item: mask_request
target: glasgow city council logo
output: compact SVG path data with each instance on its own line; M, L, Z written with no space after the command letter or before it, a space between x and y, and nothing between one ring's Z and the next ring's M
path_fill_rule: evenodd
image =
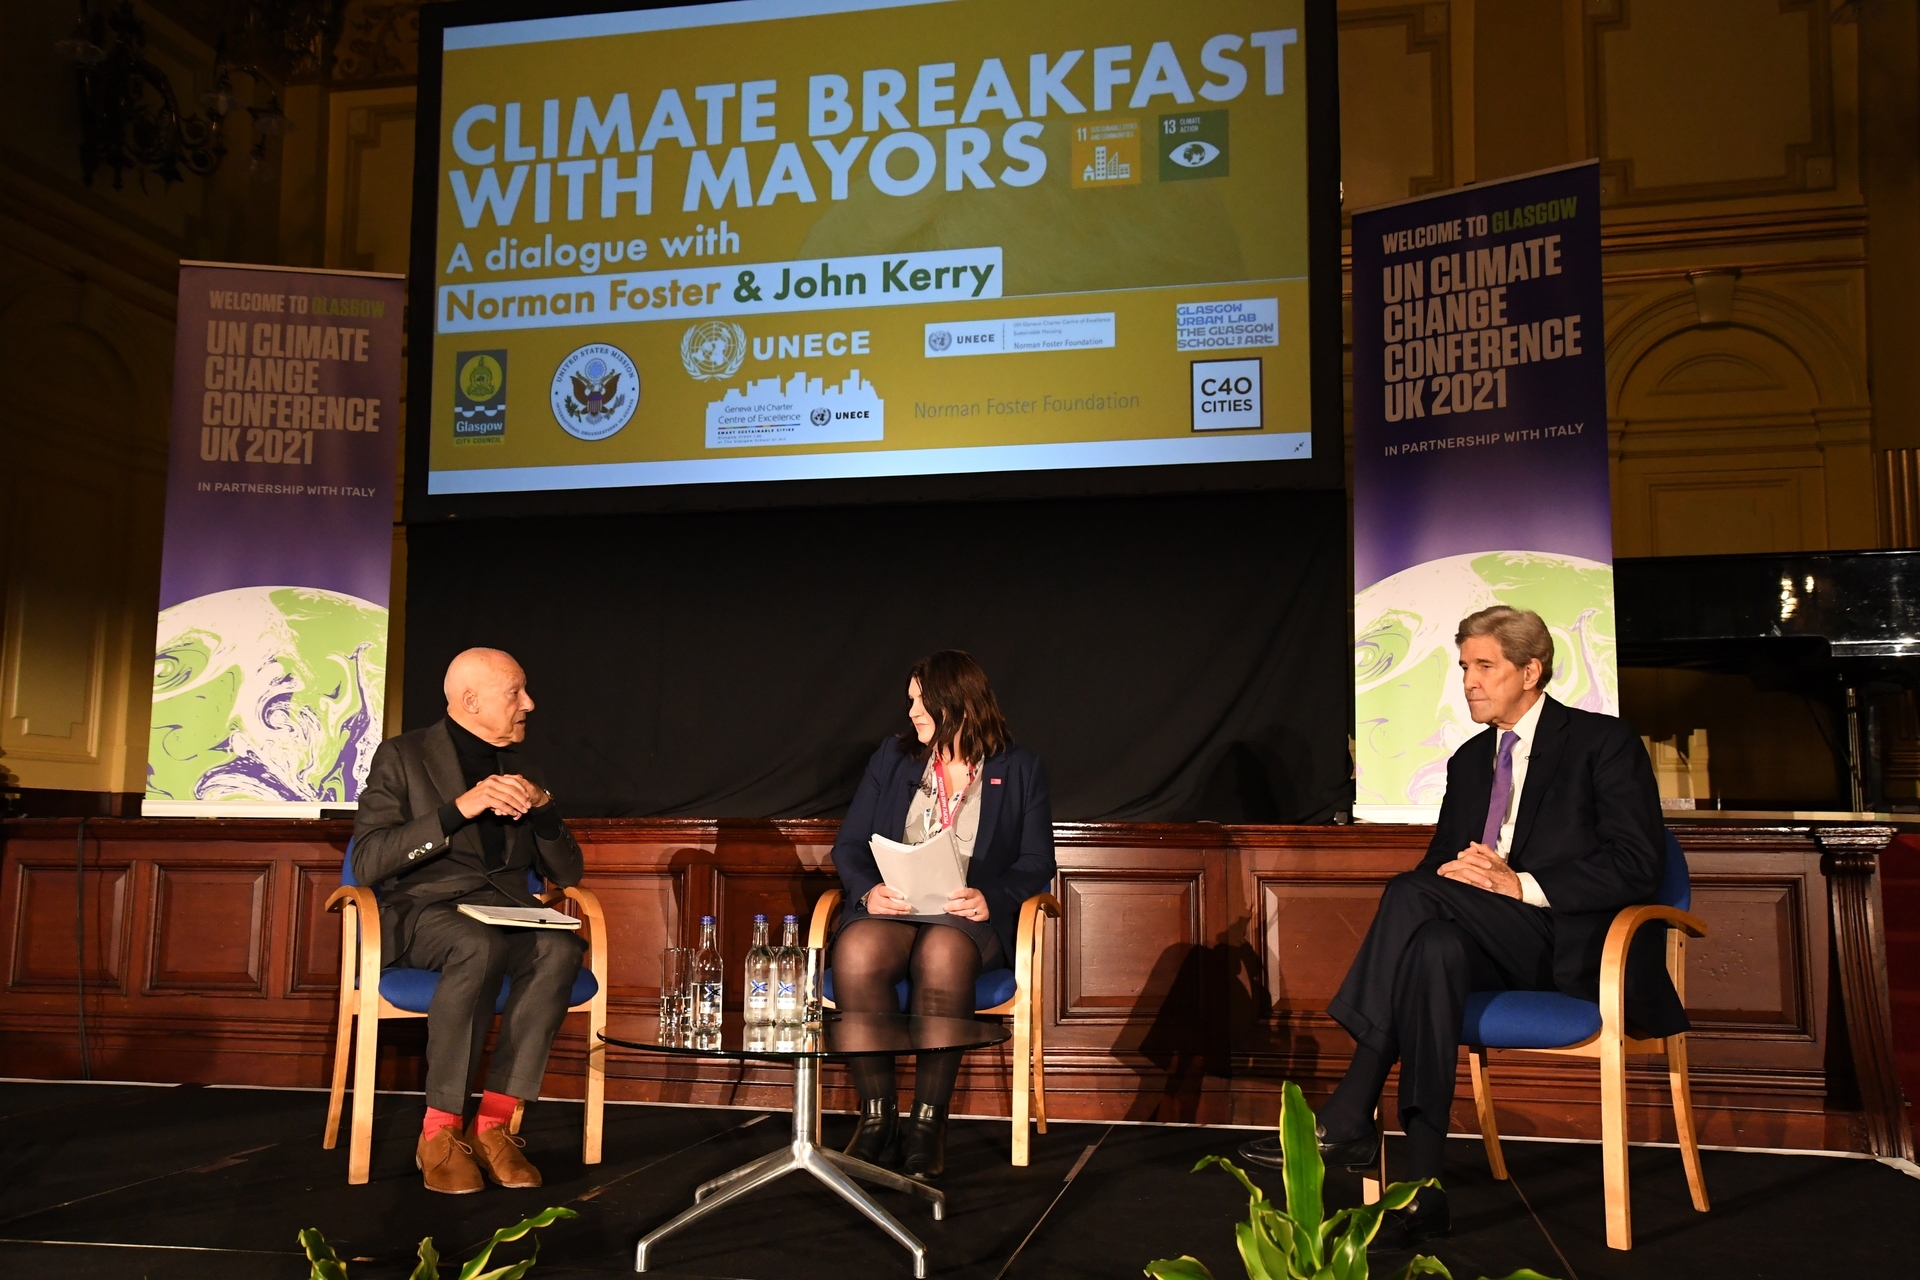
M684 333L681 345L681 357L687 373L697 380L717 380L729 378L740 369L747 350L747 338L740 324L721 321L707 321L690 326Z
M453 431L455 443L498 443L504 438L508 354L505 349L457 352L455 360L455 393L453 399Z
M602 440L620 431L632 417L642 390L637 368L625 352L609 344L596 343L580 347L565 358L554 372L550 396L553 415L565 431L579 439L590 441Z

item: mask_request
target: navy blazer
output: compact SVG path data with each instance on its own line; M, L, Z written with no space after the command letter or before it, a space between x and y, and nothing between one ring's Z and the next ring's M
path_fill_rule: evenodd
M1020 907L1029 896L1050 890L1056 869L1049 788L1044 767L1034 754L1016 745L988 758L981 767L980 813L967 884L982 892L989 908L989 922L1001 940L1006 958L1013 958ZM868 843L875 833L897 841L903 836L911 801L925 772L925 759L913 759L898 738L888 737L873 754L836 839L832 856L849 903L857 901L882 880Z
M1509 866L1533 874L1551 907L1555 942L1554 975L1559 991L1590 1000L1597 999L1601 953L1615 914L1622 908L1652 901L1665 875L1665 832L1657 787L1648 755L1631 725L1621 719L1571 708L1545 695L1514 827ZM1448 762L1448 782L1435 833L1420 870L1434 871L1482 836L1495 773L1495 730L1490 726L1461 745ZM1687 1018L1664 966L1664 927L1642 928L1629 954L1626 981L1627 1018L1632 1025L1650 1036L1686 1032Z

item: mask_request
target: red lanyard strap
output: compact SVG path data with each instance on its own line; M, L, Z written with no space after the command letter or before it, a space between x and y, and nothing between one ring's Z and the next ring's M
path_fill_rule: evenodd
M933 759L933 771L935 775L935 795L940 826L942 830L950 829L964 802L966 791L954 798L950 807L943 768L937 756ZM969 763L967 789L971 788L975 779L975 767Z

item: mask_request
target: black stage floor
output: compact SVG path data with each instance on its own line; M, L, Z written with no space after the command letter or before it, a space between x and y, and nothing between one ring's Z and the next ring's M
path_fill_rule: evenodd
M581 1214L546 1230L535 1278L630 1275L636 1237L686 1207L694 1185L784 1143L788 1122L782 1113L644 1106L608 1107L605 1163L589 1169L578 1162L580 1106L546 1102L530 1108L525 1136L548 1186L451 1198L424 1192L410 1158L424 1102L416 1095L379 1098L372 1183L348 1187L345 1148L322 1152L323 1093L89 1084L0 1083L0 1276L302 1280L308 1273L294 1236L302 1226L321 1227L359 1280L406 1277L420 1237L431 1233L446 1260L464 1259L497 1228L553 1204ZM1565 1279L1913 1274L1920 1251L1920 1180L1871 1160L1722 1152L1703 1154L1714 1212L1693 1213L1675 1150L1634 1148L1636 1249L1624 1254L1605 1248L1597 1146L1509 1142L1510 1183L1491 1181L1478 1142L1452 1143L1455 1234L1429 1248L1463 1280L1529 1267ZM889 1192L882 1199L929 1248L933 1274L977 1280L1138 1276L1147 1260L1192 1252L1224 1280L1242 1277L1231 1236L1246 1200L1221 1171L1187 1172L1201 1154L1232 1151L1247 1130L1057 1122L1036 1144L1030 1168L1008 1166L1006 1122L955 1122L948 1175L949 1217L935 1224L923 1204ZM654 1273L662 1276L800 1279L911 1276L907 1254L813 1180L796 1174L749 1199L737 1214L703 1222L660 1246ZM1358 1202L1358 1180L1337 1179L1328 1188L1332 1205ZM845 1140L851 1118L828 1117L827 1138ZM493 1265L524 1256L519 1245L505 1247Z

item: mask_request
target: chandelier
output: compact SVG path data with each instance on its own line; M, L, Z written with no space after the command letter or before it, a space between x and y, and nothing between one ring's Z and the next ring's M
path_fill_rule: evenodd
M132 170L144 187L150 176L169 186L191 174L205 177L217 170L227 154L225 131L227 117L242 104L251 119L254 138L249 157L256 167L265 159L268 138L290 132L294 126L281 105L281 89L289 77L316 72L338 0L216 0L211 22L218 33L213 88L200 96L198 112L186 112L167 73L146 55L147 32L129 0L95 6L91 0L82 0L73 33L55 47L75 64L81 121L80 157L83 180L90 185L102 167L112 171L115 190ZM245 104L233 84L236 76L250 82Z

